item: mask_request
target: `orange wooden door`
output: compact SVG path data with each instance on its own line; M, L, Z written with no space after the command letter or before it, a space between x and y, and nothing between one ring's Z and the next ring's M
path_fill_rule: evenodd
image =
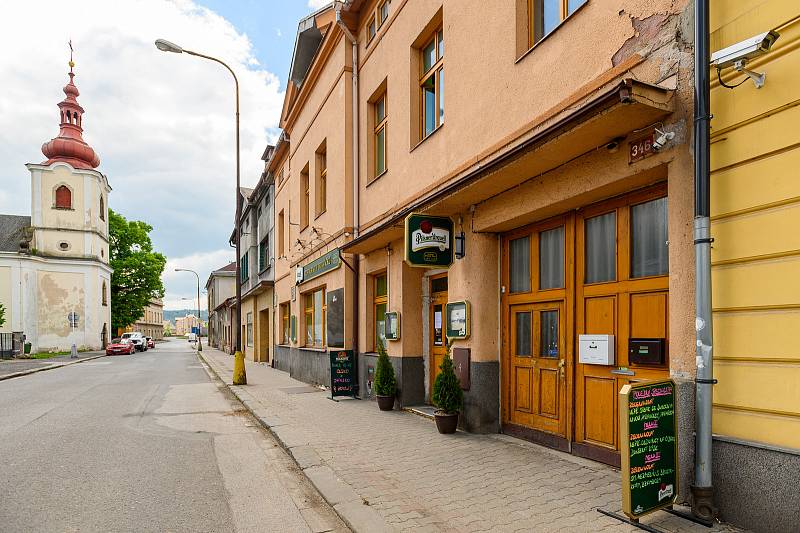
M569 295L572 288L572 261L573 219L569 216L562 216L509 233L503 240L504 331L503 390L503 422L552 435L566 442L570 425L570 401L572 357L571 318Z
M626 383L668 377L668 358L663 365L643 366L632 365L628 358L628 344L631 337L668 339L668 277L662 266L646 266L643 273L638 257L644 253L635 251L632 211L639 206L660 208L664 214L663 225L666 229L666 192L664 187L656 187L641 192L584 209L578 215L576 222L576 297L575 334L603 334L614 335L615 349L615 365L580 364L576 355L575 382L575 453L612 464L619 464L618 392ZM666 247L666 243L639 238L636 242L644 242L648 248L647 253ZM647 276L647 267L659 273Z
M566 432L566 352L564 307L561 301L543 303L516 305L511 307L511 371L510 375L511 407L511 422L537 430L564 436Z
M445 308L447 301L447 277L445 275L432 278L431 283L430 330L431 334L429 381L429 389L432 393L435 380L439 373L441 372L440 367L445 357L446 351Z

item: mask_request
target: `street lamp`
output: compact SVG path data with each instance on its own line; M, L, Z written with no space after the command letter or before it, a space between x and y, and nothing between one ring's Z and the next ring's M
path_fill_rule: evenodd
M235 222L236 234L236 295L235 346L237 354L241 353L241 270L240 247L241 233L239 224L241 215L240 194L240 134L239 89L238 79L232 69L224 62L216 58L185 49L169 41L162 39L157 39L154 44L160 51L176 53L185 53L210 60L222 65L229 71L233 78L235 85L235 100L236 138L236 189L235 193L236 207L236 218Z
M201 326L200 303L200 280L199 275L195 271L188 269L175 268L175 272L191 272L196 276L197 280L197 308L198 330L198 334L197 338L198 344L198 351L202 351L201 332Z

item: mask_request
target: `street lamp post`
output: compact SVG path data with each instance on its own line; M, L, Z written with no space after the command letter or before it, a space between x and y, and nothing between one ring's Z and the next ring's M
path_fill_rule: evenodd
M175 268L175 272L191 272L196 276L197 280L197 308L198 330L198 351L202 351L201 332L201 325L200 302L200 280L199 275L195 271L188 269Z
M236 206L235 224L236 232L236 308L235 332L234 336L237 355L241 357L241 290L240 225L241 210L240 193L240 124L239 101L239 88L238 79L232 69L224 62L216 58L188 50L163 39L157 39L154 44L158 49L165 52L180 53L185 53L210 60L220 64L228 70L234 79L235 88L236 147L236 190L235 194ZM233 380L236 381L236 375Z

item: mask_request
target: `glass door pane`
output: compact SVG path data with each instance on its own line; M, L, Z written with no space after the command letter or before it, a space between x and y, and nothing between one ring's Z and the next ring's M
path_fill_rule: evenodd
M539 233L539 290L558 288L564 287L564 277L565 259L564 254L565 246L564 237L565 233L563 226Z
M667 199L666 197L631 207L631 277L635 278L668 274L668 222Z
M516 337L515 342L515 356L519 357L532 356L531 341L531 328L532 312L518 312L514 313L515 317L514 324Z
M585 283L596 283L616 280L616 211L608 213L585 220Z
M434 320L434 346L443 346L443 305L439 304L435 304L433 308Z
M531 288L530 277L530 236L521 237L510 241L509 249L510 275L510 292L530 292Z
M555 358L559 358L559 314L558 310L548 310L540 312L540 357Z

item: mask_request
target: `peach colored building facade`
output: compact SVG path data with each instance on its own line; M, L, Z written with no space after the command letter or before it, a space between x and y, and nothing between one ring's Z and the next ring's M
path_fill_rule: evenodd
M398 339L384 341L398 375L398 403L402 408L427 404L447 335L447 303L469 302L470 332L451 341L461 366L465 403L460 426L474 432L505 432L592 459L619 465L618 389L631 380L673 377L685 403L693 396L694 354L693 305L694 257L692 245L693 163L689 148L692 123L692 13L688 1L544 2L559 8L544 20L523 0L503 0L489 4L475 0L347 2L326 7L300 22L282 119L283 136L268 166L276 185L275 365L306 381L329 384L328 350L334 346L357 351L361 397L370 396L377 337L383 337L386 312L399 315ZM404 221L410 213L451 218L454 228L449 245L463 236L464 256L440 268L416 268L404 261ZM602 365L579 363L579 339L584 334L615 336L614 363ZM628 357L629 342L653 340L662 348L657 360L645 362ZM690 429L680 443L683 451L692 447ZM668 132L662 149L652 150L653 141ZM326 268L318 266L336 249Z

